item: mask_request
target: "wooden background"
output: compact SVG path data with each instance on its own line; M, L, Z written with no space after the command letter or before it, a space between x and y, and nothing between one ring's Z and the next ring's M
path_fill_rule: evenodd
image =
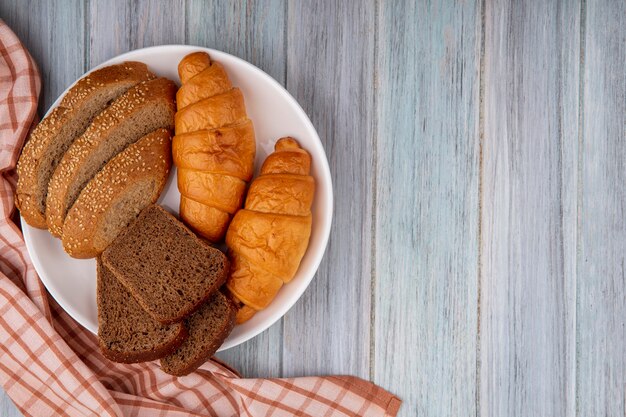
M253 1L1 1L0 15L18 34L38 62L43 78L42 113L72 81L92 66L127 50L161 44L195 44L223 50L250 61L282 83L303 106L322 138L330 163L336 195L334 224L328 249L318 274L302 298L282 320L253 340L220 355L247 376L269 377L348 373L375 381L404 399L401 416L626 416L626 2L620 0L508 1ZM0 407L4 415L18 415L5 396Z

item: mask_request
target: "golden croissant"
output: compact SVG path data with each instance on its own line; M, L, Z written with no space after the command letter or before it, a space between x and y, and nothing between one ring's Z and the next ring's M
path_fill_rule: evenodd
M226 231L231 217L241 206L246 186L253 174L256 145L253 125L247 116L243 96L240 90L233 87L223 66L219 63L211 60L207 53L197 52L186 56L179 64L178 70L182 85L176 96L178 110L175 116L175 136L172 143L173 160L178 169L178 186L181 196L179 213L183 221L199 234L213 242L221 241Z
M246 198L245 207L237 212L231 222L226 235L226 242L231 262L231 274L227 283L228 290L241 306L237 316L237 323L241 323L252 317L256 312L268 306L284 283L290 282L295 275L308 245L312 222L311 209L315 188L314 179L309 174L312 157L292 138L280 138L275 145L275 151L267 157L261 169L260 174L251 184Z

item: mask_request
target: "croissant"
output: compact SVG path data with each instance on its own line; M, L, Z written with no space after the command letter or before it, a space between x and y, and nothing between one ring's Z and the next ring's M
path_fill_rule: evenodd
M237 315L237 323L241 323L252 317L256 312L268 306L284 283L290 282L295 275L308 245L312 222L311 209L315 188L314 178L309 175L311 158L307 151L301 148L295 139L288 137L279 139L275 145L275 152L269 155L262 166L260 174L251 184L247 196L244 209L239 210L234 216L226 234L226 242L231 262L231 271L227 286L228 290L240 305L240 309Z
M173 160L178 169L177 180L181 196L179 213L183 221L200 235L213 242L222 241L232 215L240 208L247 183L252 178L256 148L253 124L247 117L243 96L240 90L233 87L223 66L219 63L211 60L207 53L197 52L186 56L179 64L178 70L182 85L176 95L178 111L175 116L175 136L172 142Z

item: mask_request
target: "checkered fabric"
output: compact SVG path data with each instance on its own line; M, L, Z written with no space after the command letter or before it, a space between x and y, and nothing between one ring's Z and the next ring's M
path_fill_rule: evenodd
M7 25L0 19L0 313L0 383L22 413L31 416L65 415L76 416L259 416L395 416L401 401L391 394L369 382L350 376L313 377L278 379L244 379L226 365L215 359L208 361L197 371L185 377L173 377L162 372L157 362L127 365L112 363L101 355L96 337L79 325L47 295L28 256L20 229L12 221L14 211L15 165L21 148L35 118L40 86L38 70L33 60Z

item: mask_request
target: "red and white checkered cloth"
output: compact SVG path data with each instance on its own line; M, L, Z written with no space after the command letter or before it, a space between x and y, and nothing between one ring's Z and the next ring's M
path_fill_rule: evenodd
M37 275L27 253L21 232L11 219L14 213L15 164L35 117L40 87L40 78L34 61L8 26L0 18L0 306L0 383L22 413L32 416L62 415L81 416L165 416L291 416L395 416L401 403L398 398L369 382L350 376L313 377L278 379L244 379L223 363L212 359L191 375L179 378L163 373L156 362L128 365L114 363L101 356L95 336L76 323L48 296Z

